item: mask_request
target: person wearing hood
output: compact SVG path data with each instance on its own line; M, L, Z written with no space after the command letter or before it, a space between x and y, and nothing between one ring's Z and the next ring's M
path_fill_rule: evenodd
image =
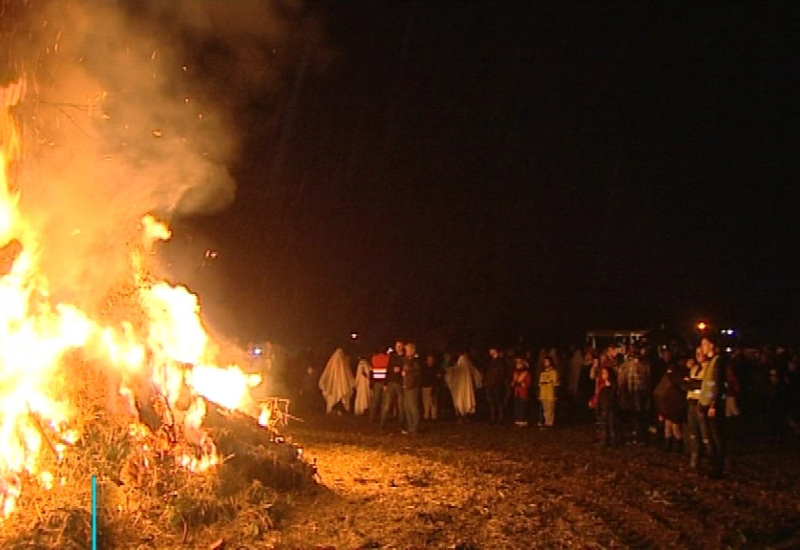
M354 406L354 411L356 415L361 415L371 408L372 392L370 385L371 367L369 362L362 356L358 362L355 380L355 384L356 396Z
M473 363L469 357L468 353L464 352L458 358L455 365L447 369L446 377L446 381L450 389L456 414L461 422L466 420L475 413L476 407L476 403L475 390L481 388L483 383L483 378L481 373Z
M344 410L349 412L350 408L350 399L354 386L354 377L348 365L348 359L341 347L337 348L329 360L320 378L318 386L322 393L326 403L326 412L330 414L337 403L341 403Z

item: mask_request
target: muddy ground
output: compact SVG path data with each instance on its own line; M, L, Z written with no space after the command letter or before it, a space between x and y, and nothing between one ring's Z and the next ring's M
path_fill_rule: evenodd
M755 438L739 441L725 480L711 480L688 470L688 457L663 451L655 445L611 449L595 448L593 424L577 418L550 431L509 426L491 426L481 422L466 424L450 422L423 425L423 432L412 437L393 430L386 434L360 416L320 416L292 425L288 431L309 458L317 462L321 483L318 489L290 496L285 506L273 512L274 528L263 537L262 547L397 548L800 548L800 451L796 445L768 444Z

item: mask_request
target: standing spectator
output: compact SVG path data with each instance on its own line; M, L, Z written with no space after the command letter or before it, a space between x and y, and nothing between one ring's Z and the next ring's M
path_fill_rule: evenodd
M763 353L756 351L750 360L749 370L749 383L747 388L750 400L754 404L753 408L759 416L757 426L766 427L765 422L768 422L768 417L764 415L767 411L762 406L767 402L771 387L770 373L774 369L779 372L777 368L773 363L770 354L765 352Z
M688 375L684 379L684 388L687 392L687 419L688 439L690 454L690 469L698 469L701 446L707 444L708 440L705 424L701 422L698 410L698 403L700 395L700 389L705 368L705 364L702 360L702 353L699 347L694 358L688 358L687 363Z
M355 385L356 394L354 406L354 411L356 415L362 415L370 408L371 398L370 375L371 368L369 362L363 357L359 359L356 372Z
M778 441L782 439L789 416L789 412L791 405L791 399L789 387L775 367L769 371L769 383L766 392L766 396L764 404L765 409L767 438L771 441Z
M515 352L513 348L507 348L503 354L503 357L505 364L504 395L503 410L505 418L512 418L514 414L513 411L513 386L512 386L515 369L515 361L514 363Z
M647 411L649 400L649 384L647 367L635 351L620 369L619 378L622 388L621 393L625 398L625 404L628 411L631 428L631 443L643 445L646 431L647 419Z
M534 363L533 357L531 356L527 357L527 361L532 379L538 381L540 375L543 369L544 360L548 355L548 350L544 347L540 349Z
M792 358L787 365L784 380L788 390L789 405L788 414L788 424L792 431L795 438L800 441L800 372L798 372L798 362L796 358Z
M597 378L597 392L591 402L596 408L601 430L601 439L600 443L606 447L616 447L618 443L617 424L617 395L616 378L610 367L602 367L599 371Z
M670 452L674 448L679 453L683 453L683 431L682 426L686 419L687 404L686 393L682 388L685 372L679 365L672 361L670 351L664 350L662 356L665 370L661 379L654 392L657 413L664 423L665 451Z
M584 357L580 350L576 349L573 354L570 363L569 377L568 394L570 399L573 400L577 399L579 390L582 370L584 365Z
M701 347L704 358L707 363L701 385L701 391L698 403L698 411L701 415L702 420L706 425L709 438L709 442L706 446L710 461L709 478L721 478L724 473L726 446L725 429L725 385L726 363L709 336L702 338Z
M398 419L401 426L404 422L402 403L402 397L403 377L402 372L404 360L405 347L403 341L398 340L395 344L394 351L389 357L389 362L387 370L386 384L384 385L382 398L383 402L381 413L381 428L385 429L393 406L398 406Z
M556 347L552 347L546 356L552 361L552 366L557 372L559 380L565 379L564 369L565 365L564 366L565 361L562 359L562 355ZM541 363L542 370L544 370L544 362Z
M389 362L389 355L381 350L372 355L371 362L370 378L371 384L372 396L369 409L370 411L370 423L377 421L382 413L382 404Z
M349 366L349 359L341 348L337 348L330 358L318 382L318 386L321 391L326 403L326 412L329 414L333 412L335 406L339 406L349 413L350 407L350 400L354 385L354 378ZM341 410L337 409L337 414L341 414Z
M490 416L489 421L490 424L502 424L504 420L505 389L507 375L506 370L506 364L504 359L496 348L489 349L490 361L487 367L484 379Z
M614 378L614 388L619 394L617 381L618 371L617 348L613 344L609 344L600 356L595 359L593 353L590 355L587 351L587 359L592 356L592 365L590 371L590 379L593 381L594 391L590 393L590 407L595 409L598 428L602 428L599 409L597 406L597 399L604 384L601 375L602 369L608 369L611 377ZM615 422L619 423L619 404L617 400L616 405Z
M405 346L405 355L401 372L403 380L403 407L405 423L405 428L409 434L417 434L420 416L421 367L416 352L416 345L409 341Z
M555 367L552 358L548 356L543 359L543 369L539 377L539 399L541 403L543 415L544 427L553 427L555 419L557 393L557 389L560 384L558 372Z
M617 349L614 345L608 345L599 358L595 359L593 357L590 374L590 378L595 381L595 390L592 395L597 395L603 384L600 376L601 368L608 368L612 377L617 377L618 370Z
M316 413L320 408L320 404L319 393L317 389L319 378L316 371L312 365L307 365L305 373L301 382L299 393L301 408L305 413Z
M452 396L452 392L449 389L447 378L451 368L454 366L456 355L450 352L446 352L443 356L440 368L437 371L437 381L434 393L436 397L437 415L439 420L450 420L456 416L455 407Z
M475 390L481 388L483 382L481 373L472 362L467 352L463 352L459 356L454 367L449 368L446 375L446 379L452 395L454 408L457 415L462 422L469 419L469 417L475 413L476 403Z
M515 367L512 384L514 397L515 409L515 426L524 427L528 425L528 412L529 390L531 383L531 377L527 362L521 357L515 358Z
M739 403L739 397L741 393L741 389L738 378L735 372L733 361L728 360L726 365L725 384L725 410L727 439L730 443L729 448L730 452L738 440L739 434L739 418L740 414Z
M440 378L434 354L428 354L425 360L425 364L422 369L421 381L422 391L423 420L436 420L438 411L437 400L437 386Z
M599 368L600 358L597 350L588 345L585 351L583 367L581 371L581 377L578 390L580 399L585 400L591 399L596 393L595 383L599 377Z

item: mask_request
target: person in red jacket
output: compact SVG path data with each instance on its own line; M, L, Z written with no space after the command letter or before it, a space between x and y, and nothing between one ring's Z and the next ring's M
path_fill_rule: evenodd
M382 351L379 351L371 357L370 382L372 392L372 396L369 408L370 415L369 422L374 423L380 418L382 405L383 391L386 381L388 367L390 358L388 354Z
M515 369L513 375L512 383L515 407L515 425L523 427L528 425L528 413L529 391L531 384L531 377L528 364L521 356L515 359Z

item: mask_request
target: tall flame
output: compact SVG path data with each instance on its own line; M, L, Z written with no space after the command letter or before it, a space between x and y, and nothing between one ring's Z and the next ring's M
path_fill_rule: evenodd
M202 471L220 463L214 444L201 427L207 410L204 398L223 407L255 414L248 390L260 379L245 374L236 365L217 367L209 337L201 322L198 298L186 288L151 279L145 269L154 241L170 239L169 227L150 214L141 219L141 245L132 247L130 263L135 289L131 302L130 318L111 322L107 318L52 299L48 292L48 282L38 269L40 243L19 209L20 192L11 182L9 167L20 158L21 148L17 125L9 109L23 99L26 83L22 80L0 90L0 489L0 520L12 513L23 491L22 478L36 479L44 489L53 486L53 474L41 470L42 455L49 447L59 458L80 436L70 424L76 414L73 396L56 390L53 381L62 378L65 354L73 350L83 350L122 382L117 391L128 399L135 424L139 419L141 401L153 396L163 399L170 414L187 440L198 448L194 456L183 456L177 461L189 470Z

